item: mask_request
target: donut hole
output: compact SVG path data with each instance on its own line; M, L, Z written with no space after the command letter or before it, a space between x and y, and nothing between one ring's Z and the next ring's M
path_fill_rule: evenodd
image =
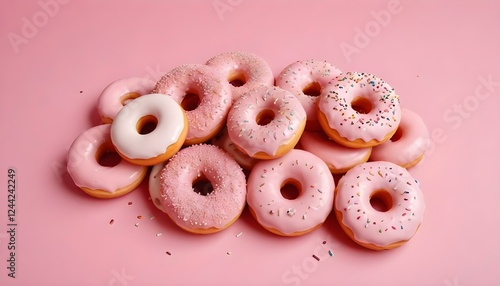
M366 98L360 96L358 97L357 97L351 101L351 105L352 109L353 109L360 114L367 114L371 111L373 107L371 101Z
M214 189L213 186L210 181L203 176L202 176L198 178L193 182L192 187L194 192L200 194L198 195L206 196L213 192Z
M282 197L288 200L294 200L298 198L300 194L301 186L300 182L294 179L286 179L282 184L280 190Z
M201 99L197 92L191 90L187 92L186 93L183 99L180 104L182 108L186 111L191 111L197 109L201 102Z
M308 96L315 97L319 96L321 94L322 90L321 85L317 82L312 82L308 84L303 88L303 93Z
M160 199L156 197L153 201L156 207L161 209L162 207L162 205Z
M136 124L136 128L138 133L142 135L144 135L148 134L152 132L156 129L158 122L157 118L155 116L151 115L148 115L141 117Z
M401 128L398 128L394 134L390 139L390 141L395 142L401 139L403 134L403 132Z
M232 86L237 87L243 86L247 81L245 74L241 71L234 71L236 72L232 72L228 78L228 81Z
M274 119L275 115L274 111L273 111L269 109L265 109L261 111L260 111L257 116L256 119L256 123L261 126L264 126L268 124Z
M392 208L393 204L393 200L391 194L386 190L375 190L370 197L370 205L376 210L380 212L386 212L390 210Z
M108 144L104 144L99 147L95 155L96 160L100 166L107 167L113 167L119 164L122 160L118 153L116 152L110 143Z
M127 93L122 96L121 95L120 101L123 106L127 104L131 101L139 97L140 95L139 93L133 92L129 92L131 93Z

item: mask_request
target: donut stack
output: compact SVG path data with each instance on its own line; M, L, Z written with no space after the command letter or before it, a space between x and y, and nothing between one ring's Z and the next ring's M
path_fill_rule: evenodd
M307 60L294 62L282 70L275 78L270 67L262 58L248 52L227 52L211 58L204 64L185 64L170 70L157 82L139 78L120 79L107 86L100 95L97 105L103 124L91 128L76 138L69 150L67 168L76 185L88 194L98 198L115 198L134 190L149 173L149 192L153 203L180 227L189 232L205 234L221 231L237 220L246 205L264 229L282 236L296 236L308 233L319 227L333 210L344 232L361 246L377 250L393 248L403 244L413 236L420 225L425 207L418 183L406 170L420 162L429 142L426 126L417 114L401 107L399 97L388 83L372 74L357 72L342 72L327 61ZM113 162L105 162L113 154Z

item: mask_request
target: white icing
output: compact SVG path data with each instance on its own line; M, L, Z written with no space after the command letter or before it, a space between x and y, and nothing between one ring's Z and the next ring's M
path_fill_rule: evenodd
M178 103L177 103L170 97L163 94L148 94L140 97L130 102L122 108L113 121L111 129L111 138L113 143L119 152L128 158L133 159L145 159L152 158L165 153L167 148L178 141L181 134L184 128L184 112ZM151 132L147 134L140 134L137 130L137 123L143 116L151 115L155 117L158 121L156 128Z

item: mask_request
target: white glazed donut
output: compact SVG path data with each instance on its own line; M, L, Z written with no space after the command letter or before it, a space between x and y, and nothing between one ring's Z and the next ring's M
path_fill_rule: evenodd
M333 65L325 61L311 59L309 60L297 61L284 68L280 73L276 79L276 85L293 93L300 101L306 112L307 116L306 130L317 131L322 130L317 118L317 100L323 89L327 84L337 76L341 74L341 71Z
M146 78L132 77L117 80L108 85L102 92L99 97L97 106L98 112L104 124L105 123L111 123L119 111L127 102L145 94L150 94L155 85L155 82Z
M162 162L168 159L181 148L187 133L187 120L184 110L171 97L161 94L148 94L140 97L132 101L123 107L117 115L111 126L111 140L117 151L124 159L135 164L140 165L151 166ZM148 124L156 125L152 131L146 134L141 134L141 129Z
M230 84L231 93L233 102L245 93L252 89L262 85L267 86L272 86L274 83L274 76L272 70L265 60L258 56L247 52L234 51L220 54L207 61L206 65L213 67L227 78L227 80Z

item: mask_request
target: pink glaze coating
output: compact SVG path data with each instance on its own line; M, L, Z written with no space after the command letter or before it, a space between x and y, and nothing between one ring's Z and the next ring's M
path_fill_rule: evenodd
M105 123L111 123L119 111L126 103L123 99L128 99L128 97L135 98L142 95L150 93L155 86L155 82L147 78L132 77L117 80L108 85L102 92L99 97L97 107L99 114Z
M241 214L246 202L245 176L240 166L231 156L216 146L205 144L193 145L183 149L173 156L161 173L160 180L162 203L166 212L173 221L182 228L187 230L194 229L205 229L214 228L221 229L227 226ZM214 191L205 196L193 191L193 182L200 178L205 178L210 181Z
M254 213L259 223L265 227L275 229L287 235L310 230L324 222L331 211L333 206L333 197L335 185L333 177L325 163L318 157L304 150L293 149L280 158L259 161L254 167L249 175L247 189L247 203ZM299 190L299 196L294 199L285 199L280 190L289 179L297 180L300 186L296 186Z
M110 135L111 124L103 124L91 128L85 131L76 138L72 144L68 152L67 169L75 184L79 187L84 187L93 190L100 190L112 193L119 189L129 186L142 179L146 172L146 167L134 165L122 159L117 165L111 167L101 166L97 160L96 154L101 146L106 145L112 146Z
M408 240L414 235L423 219L425 207L424 199L418 183L404 168L390 162L378 161L364 163L356 166L350 170L339 180L336 192L335 203L335 209L342 213L342 223L353 232L354 237L357 241L382 247L395 243ZM376 210L370 203L371 196L380 189L388 193L392 199L392 206L385 212Z
M153 92L169 95L178 103L182 105L182 103L188 93L196 94L200 99L200 103L195 109L186 111L189 126L186 144L191 144L200 143L209 139L221 130L226 119L227 113L232 103L231 98L230 86L225 77L221 74L216 72L214 68L205 65L195 64L184 64L166 73L157 83Z
M227 128L230 139L241 149L247 154L252 157L259 152L263 152L271 156L275 156L277 151L280 146L288 144L295 136L300 136L303 131L303 124L306 119L306 114L300 102L294 95L287 91L278 87L269 87L261 86L250 91L239 98L233 105L228 113ZM257 124L257 118L262 111L270 111L274 114L274 118L268 124L262 125Z
M229 136L226 127L218 134L212 138L212 144L216 145L231 155L238 163L243 168L247 170L251 170L252 168L258 160L249 156L241 151L237 147L231 140Z
M252 53L239 51L233 51L220 54L207 61L206 65L213 67L223 75L228 81L230 83L234 80L238 80L244 83L240 86L230 85L230 88L233 102L242 95L252 89L261 85L268 86L273 86L274 82L274 76L270 67L264 59Z
M347 72L338 76L326 86L318 101L318 108L326 117L329 125L322 128L330 128L336 130L340 136L345 138L350 141L357 139L361 139L366 142L374 139L380 141L388 134L396 130L400 122L401 116L401 110L399 102L399 98L392 87L384 81L374 75L366 73L351 72ZM360 97L371 103L371 111L365 114L356 111L351 105L352 101Z
M374 147L371 156L370 160L375 161L389 161L401 166L405 166L420 158L428 148L430 143L429 134L426 125L420 116L414 112L403 108L401 122L394 136L388 141L380 145ZM400 137L395 140L392 138L396 137Z
M304 90L310 85L314 83L318 84L320 88L319 92L321 92L326 85L337 76L341 74L341 71L333 65L325 61L311 59L310 60L297 61L284 68L280 73L276 79L276 85L293 93L300 101L306 112L308 120L308 125L305 127L310 130L309 126L316 126L320 128L319 124L317 121L317 96L312 96L304 93ZM314 129L319 129L315 127L310 127Z
M305 131L302 135L299 142L300 148L314 154L323 160L329 167L332 173L342 173L353 166L367 161L371 153L372 147L362 148L351 148L343 146L328 138L328 136L322 131L315 132L311 131Z

